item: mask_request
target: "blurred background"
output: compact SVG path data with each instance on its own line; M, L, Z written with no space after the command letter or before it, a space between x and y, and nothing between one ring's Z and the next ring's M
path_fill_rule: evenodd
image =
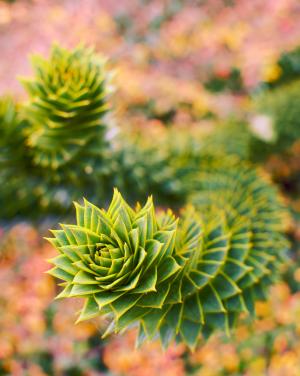
M284 271L283 280L272 288L269 301L257 304L258 319L254 322L244 320L230 339L217 334L191 355L182 345L174 345L164 353L155 341L134 351L134 332L129 332L122 336L101 340L101 319L73 325L79 305L76 299L61 302L53 301L56 291L54 279L43 272L49 268L46 260L55 253L42 239L36 226L27 220L7 226L7 222L1 222L0 233L0 284L0 375L30 376L59 375L89 376L104 375L150 376L159 374L168 376L195 375L201 376L234 375L300 376L300 370L300 155L300 3L296 0L212 0L208 1L158 0L27 0L0 1L0 95L9 93L18 101L26 100L26 93L16 77L32 74L29 55L35 52L47 56L54 41L67 48L81 44L95 47L95 51L107 57L109 67L115 71L113 82L115 92L112 97L114 121L129 133L147 132L154 140L169 129L186 132L205 138L205 148L214 147L256 164L267 170L284 195L293 218L289 234L292 246L291 261Z

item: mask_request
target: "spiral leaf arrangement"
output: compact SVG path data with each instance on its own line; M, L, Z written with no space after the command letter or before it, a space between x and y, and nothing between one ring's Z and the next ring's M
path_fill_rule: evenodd
M21 79L29 95L28 102L17 105L9 98L0 99L0 180L2 188L0 193L1 219L13 219L17 216L36 219L45 214L60 215L69 211L73 200L84 194L90 197L100 197L105 200L107 192L111 192L112 182L116 167L112 158L113 145L110 139L111 131L111 123L108 118L111 73L106 71L105 61L94 54L92 50L82 47L78 47L72 50L66 50L54 44L49 59L46 60L39 56L33 56L34 77Z
M106 120L109 75L104 74L104 62L95 57L91 51L80 47L70 52L54 45L49 61L34 57L35 78L23 81L30 97L22 113L22 121L11 99L0 102L0 168L1 189L0 206L4 208L4 217L15 217L20 211L32 213L32 206L39 212L60 211L61 207L68 207L71 198L81 192L104 199L112 180L129 192L133 198L142 198L146 192L155 192L163 202L180 208L183 202L193 204L182 209L178 220L170 210L157 212L150 197L144 206L130 207L116 189L108 210L98 208L86 200L82 205L76 204L76 225L62 225L49 240L60 254L49 262L55 265L48 273L62 280L63 289L58 297L83 297L85 301L78 320L82 321L104 314L111 321L104 335L122 331L133 324L139 324L138 343L158 336L165 348L174 338L194 349L202 337L206 338L217 329L223 329L228 334L242 311L254 314L254 300L265 298L267 288L275 279L287 245L284 235L286 212L275 189L261 172L232 158L216 158L208 147L204 153L191 136L185 140L179 135L180 142L166 143L161 139L154 146L143 142L126 142L116 155L116 172L110 163L112 147L108 140L109 125ZM169 132L165 137L174 139Z
M108 83L110 76L105 70L105 61L94 55L91 49L80 47L70 51L54 45L48 61L39 56L34 56L32 60L35 73L35 77L31 79L22 79L23 84L29 95L30 99L25 109L25 113L31 124L28 134L28 144L30 148L36 165L54 170L63 169L65 175L67 166L69 174L75 173L71 167L76 163L77 171L79 164L83 165L81 170L88 174L93 174L95 161L98 165L105 151L107 142L105 138L108 126L104 117L109 108L107 98L110 90Z
M76 225L62 225L62 229L53 231L54 238L48 239L61 254L49 261L55 266L48 273L62 280L64 288L58 297L82 297L86 300L78 321L85 320L104 313L111 320L105 334L122 331L136 322L139 326L138 342L158 336L165 348L174 338L185 343L193 350L202 337L207 337L218 328L229 332L241 312L254 312L254 301L265 297L265 288L273 281L287 245L283 235L285 211L277 196L276 191L257 171L232 161L228 166L229 171L218 165L213 158L208 157L203 163L201 172L195 179L194 186L197 192L190 198L196 205L185 207L178 221L170 210L156 213L150 197L144 207L130 208L117 190L107 211L100 209L85 200L83 205L76 204Z

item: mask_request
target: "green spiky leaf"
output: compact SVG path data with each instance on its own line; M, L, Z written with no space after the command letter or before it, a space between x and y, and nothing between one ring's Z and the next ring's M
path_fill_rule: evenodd
M164 347L176 336L194 350L202 336L206 338L217 329L229 332L240 312L254 312L254 301L265 296L265 289L269 283L266 277L277 268L285 242L281 232L284 228L285 215L283 206L270 185L252 169L239 169L233 161L231 172L227 172L224 180L224 169L211 158L201 173L207 178L202 181L200 173L197 178L198 192L191 197L196 207L186 207L178 221L171 212L156 214L151 197L143 207L139 206L134 211L115 189L112 201L107 211L99 209L85 200L83 205L75 204L77 223L73 225L62 225L62 230L53 231L54 238L49 240L60 251L60 255L50 260L55 266L49 273L65 281L65 287L60 297L79 296L87 298L79 320L88 319L104 312L109 313L112 321L105 335L112 331L119 332L136 322L140 324L139 343L145 339L151 339L159 334ZM230 186L236 188L233 196ZM221 188L224 196L219 194Z

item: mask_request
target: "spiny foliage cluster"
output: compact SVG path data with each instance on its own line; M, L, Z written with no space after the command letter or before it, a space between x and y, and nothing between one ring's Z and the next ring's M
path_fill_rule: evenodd
M35 75L31 78L23 78L22 82L28 94L28 100L24 103L16 105L10 100L8 105L5 97L1 103L0 130L3 134L1 142L1 160L11 161L2 168L0 176L2 187L0 194L0 203L3 203L0 219L13 219L17 216L32 219L41 218L46 214L59 215L69 213L73 200L79 199L83 195L92 200L108 201L111 190L116 185L133 201L146 199L147 192L158 193L160 203L167 204L180 203L185 196L177 163L185 155L176 150L179 144L189 149L191 141L185 134L186 143L171 133L168 137L160 137L154 145L143 137L133 137L118 131L110 118L109 96L112 90L111 79L112 73L106 69L104 60L94 55L91 50L80 47L70 51L54 45L48 60L38 56L31 58Z
M99 159L99 154L103 152L105 144L105 133L107 125L103 119L109 108L107 100L109 75L104 72L104 61L94 55L92 49L77 48L70 52L54 45L49 61L35 55L32 60L35 74L34 78L21 80L29 96L29 101L24 110L30 120L30 127L28 131L28 144L32 151L34 163L41 166L56 170L63 166L74 167L75 159L79 160L82 164L87 161L93 162L96 154ZM90 173L94 172L93 167L89 165ZM78 172L78 161L74 173Z
M49 273L64 281L60 297L82 296L86 300L78 320L85 320L101 314L107 315L111 322L105 334L122 331L132 324L139 325L138 343L159 336L165 348L174 337L194 349L202 337L207 337L218 328L229 332L241 312L253 312L255 299L266 297L265 289L274 279L287 245L283 235L286 219L285 211L275 189L260 172L243 162L222 155L211 147L203 148L192 135L169 132L153 144L144 138L134 139L122 134L117 143L110 138L111 127L107 114L109 108L110 74L106 73L104 61L94 56L90 50L80 47L71 52L54 45L49 61L39 57L33 59L35 78L22 80L29 96L27 103L15 106L11 100L2 100L0 107L1 191L0 196L1 218L14 218L19 214L29 217L68 211L72 199L84 196L105 204L113 186L117 186L132 202L153 194L161 206L171 207L180 213L178 218L169 210L162 212L156 210L150 197L143 207L139 205L134 209L125 201L117 189L107 210L98 208L86 200L82 205L76 203L76 225L62 225L62 229L53 231L54 237L50 241L61 253L51 261L55 266Z
M105 60L95 55L91 49L79 47L69 51L54 44L48 60L38 56L33 56L32 61L35 77L21 79L28 94L28 100L16 106L10 99L3 98L0 103L1 162L1 181L4 185L0 195L0 202L6 202L1 213L1 218L13 218L18 215L29 217L37 216L45 212L66 212L74 198L78 197L81 191L90 196L103 194L106 189L107 176L113 169L111 158L112 145L108 138L111 127L108 117L111 73L106 71ZM17 203L7 199L14 191ZM34 205L35 211L31 210Z
M61 254L49 261L55 265L48 273L63 280L64 289L57 297L84 297L85 301L78 322L103 314L111 320L105 334L122 331L132 324L139 325L138 343L158 336L165 348L174 338L185 343L193 350L201 338L208 336L217 329L224 329L228 334L241 312L254 313L254 301L266 297L266 287L276 279L278 269L287 248L287 243L283 234L286 214L274 188L256 171L231 160L224 164L210 157L200 166L199 174L190 179L195 186L190 200L194 205L186 205L177 220L171 210L156 213L151 196L143 207L139 205L133 210L116 190L107 212L97 207L85 200L83 205L76 204L76 225L62 225L60 230L52 231L54 238L48 239Z

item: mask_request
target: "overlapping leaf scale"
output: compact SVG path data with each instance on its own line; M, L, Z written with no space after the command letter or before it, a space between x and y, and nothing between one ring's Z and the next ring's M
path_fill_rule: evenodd
M191 199L194 204L205 213L208 219L216 210L223 210L231 233L228 255L224 266L227 276L232 279L239 290L239 293L225 299L217 290L219 296L226 310L226 320L220 315L215 318L220 320L215 327L223 327L228 330L234 324L239 312L248 311L254 314L254 303L256 299L265 299L266 287L276 279L280 264L284 257L288 245L283 234L287 220L287 216L282 203L274 187L270 185L265 176L260 172L251 168L246 165L240 166L233 160L226 170L220 161L210 160L206 166L202 166L201 172L197 178L197 190ZM214 328L210 318L205 323L204 334L210 335Z
M174 256L174 248L177 223L174 216L171 212L165 213L167 217L157 221L151 197L143 207L139 207L135 210L131 209L123 199L116 189L112 201L107 211L98 208L85 200L83 205L76 204L76 225L61 225L61 230L52 230L54 237L48 240L59 250L60 255L50 260L54 267L48 272L53 276L62 279L64 288L58 297L70 297L75 296L84 297L86 301L78 320L85 320L101 313L110 313L114 330L119 331L151 309L162 307L171 287L171 278L178 273L181 268Z
M46 60L39 56L34 56L32 60L35 76L31 79L23 79L22 82L30 97L25 110L31 125L28 135L28 142L36 165L57 170L77 159L77 164L81 163L88 167L88 173L93 173L95 159L99 163L99 156L107 151L105 136L107 125L103 118L109 108L107 97L109 93L109 73L105 73L105 62L94 55L91 49L79 47L70 52L56 45L52 49L50 58Z
M98 284L84 281L78 277L68 280L64 273L72 273L65 268L63 273L58 273L56 268L50 272L66 281L66 289L61 296L74 295L74 286L81 282L82 295L87 298L80 319L85 319L100 313L111 313L112 320L105 334L121 331L134 323L139 323L138 343L158 336L165 347L174 339L182 341L194 350L202 337L206 337L219 328L229 333L241 312L254 313L254 300L264 298L266 287L275 279L287 245L283 232L285 228L287 218L283 204L276 191L262 173L234 160L226 161L226 166L208 155L195 178L190 178L195 188L189 199L194 205L182 210L178 224L171 212L155 213L151 197L143 207L138 206L133 211L116 191L107 213L85 202L84 206L77 205L77 226L85 231L92 241L76 247L76 255L67 253L74 242L70 233L73 227L66 226L54 233L53 245L72 260L71 265L88 273L90 265L83 260L95 254L95 249L104 249L100 256L112 259L106 248L118 248L126 260L133 260L127 270L123 262L111 269L107 281L97 279ZM140 265L138 260L143 259L141 248L146 255ZM93 239L92 234L100 239Z
M227 313L229 307L238 311L245 310L241 294L241 290L238 286L237 281L250 270L240 261L234 258L234 253L241 244L244 248L245 241L241 236L245 227L243 223L235 229L233 233L229 231L225 218L220 212L207 224L201 218L192 207L188 207L182 215L177 234L176 255L183 260L183 268L173 282L172 293L161 311L150 311L141 320L139 342L146 338L152 338L158 329L163 346L167 346L172 339L177 338L188 344L191 348L195 348L201 335L208 333L217 328L229 329L229 321ZM230 244L236 238L236 245L231 249ZM245 235L248 242L249 236Z

